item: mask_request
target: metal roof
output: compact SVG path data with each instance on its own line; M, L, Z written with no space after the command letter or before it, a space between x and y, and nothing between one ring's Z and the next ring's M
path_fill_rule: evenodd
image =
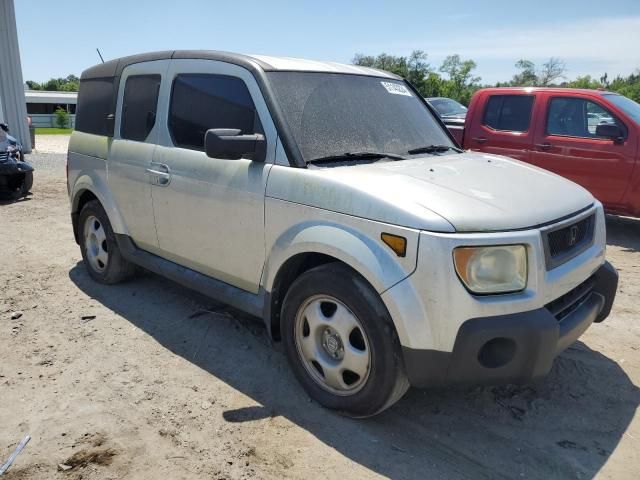
M47 103L66 104L77 104L77 92L49 91L34 91L26 90L25 95L26 103L42 103L49 104Z
M319 61L288 57L269 56L257 55L249 55L249 56L262 62L268 66L265 70L303 71L324 72L355 74L374 76L389 78L400 78L396 75L382 70L360 66L327 61Z

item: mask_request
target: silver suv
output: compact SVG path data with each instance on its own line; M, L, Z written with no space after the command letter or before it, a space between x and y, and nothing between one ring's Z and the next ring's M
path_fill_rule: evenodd
M410 84L389 73L351 65L209 51L167 51L122 58L92 67L82 74L77 109L77 126L69 146L68 181L73 227L88 273L97 281L109 285L129 278L138 265L263 319L269 334L282 344L295 375L311 397L327 407L358 417L374 415L395 403L411 385L423 387L455 383L474 384L530 381L549 372L555 356L578 338L591 323L601 321L609 314L617 286L617 273L605 260L605 220L602 206L584 189L554 174L502 157L461 151L435 113Z

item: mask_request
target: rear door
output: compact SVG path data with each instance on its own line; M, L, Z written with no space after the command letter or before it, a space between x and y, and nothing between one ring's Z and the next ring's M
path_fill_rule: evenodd
M564 93L548 93L544 102L545 108L536 129L532 159L532 163L572 180L586 188L599 200L610 208L615 208L622 200L634 167L636 147L636 140L629 138L629 129L607 106L599 97L580 93L562 94ZM618 142L607 138L596 137L596 126L601 123L617 123L624 132L624 139Z
M473 112L474 117L470 123L469 131L465 133L465 142L469 149L484 152L502 155L524 161L529 161L531 148L533 143L532 114L535 103L535 96L531 94L503 93L489 94L479 101Z
M122 73L118 95L114 136L109 155L108 166L108 182L130 236L139 247L152 252L157 251L158 243L153 212L149 171L158 139L158 125L156 119L160 85L169 64L167 60L140 63L129 66Z

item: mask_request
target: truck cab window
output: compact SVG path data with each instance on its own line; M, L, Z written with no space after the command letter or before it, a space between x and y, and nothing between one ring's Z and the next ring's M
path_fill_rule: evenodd
M239 129L244 134L263 133L262 128L253 101L246 85L241 79L235 77L207 74L180 74L174 80L170 104L169 119L169 129L175 145L184 148L199 150L204 150L204 137L207 130L215 128L222 128Z
M534 96L530 95L494 95L489 98L486 106L483 120L483 124L495 130L505 131L524 132L529 129L532 109L534 101Z
M614 115L599 105L591 101L581 98L556 97L551 99L547 117L547 135L567 136L585 138L596 138L596 129L599 124L617 124L625 131L624 126L616 119Z
M137 75L128 77L125 84L122 112L120 133L122 138L137 141L145 141L155 124L157 108L158 96L161 79L160 75L155 74L153 75Z

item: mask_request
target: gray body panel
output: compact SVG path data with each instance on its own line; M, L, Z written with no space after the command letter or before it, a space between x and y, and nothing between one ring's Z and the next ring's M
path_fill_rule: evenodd
M435 232L473 232L514 230L534 227L551 222L593 205L594 199L586 190L559 176L533 166L503 157L468 152L463 154L424 157L394 162L378 162L374 164L311 168L304 170L280 170L270 180L267 191L268 196L369 219Z

